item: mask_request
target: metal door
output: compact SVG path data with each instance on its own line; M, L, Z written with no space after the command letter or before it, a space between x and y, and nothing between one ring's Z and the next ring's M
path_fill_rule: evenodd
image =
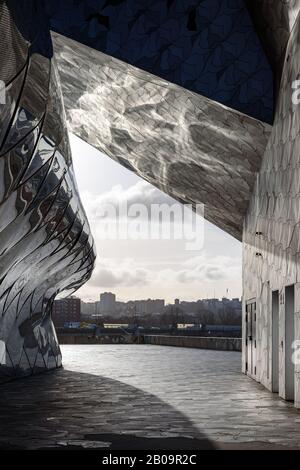
M248 374L252 375L256 375L256 302L252 299L246 303L246 370Z

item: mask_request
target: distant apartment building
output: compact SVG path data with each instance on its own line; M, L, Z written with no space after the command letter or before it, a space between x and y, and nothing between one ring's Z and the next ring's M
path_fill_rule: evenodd
M149 314L162 313L165 305L165 300L163 299L149 299L145 300L141 300L133 301L133 303L136 309L136 313L139 314Z
M127 316L138 315L140 316L152 314L161 314L166 310L165 299L152 299L121 301L116 301L115 294L108 292L100 294L100 301L90 302L81 302L81 315L86 318L100 318L104 315L117 317L123 315ZM221 300L217 298L200 299L196 301L187 301L176 298L173 305L177 310L188 314L195 315L203 311L207 311L217 316L222 313L229 312L233 312L237 314L241 313L242 305L240 298L235 298L229 299L224 296Z
M74 296L68 298L54 301L52 312L52 317L55 327L63 327L66 323L75 322L81 322L81 300Z
M100 306L100 301L101 300L95 302L95 311L96 315L101 315Z
M105 292L100 295L100 300L99 309L101 314L115 314L116 312L116 295L110 292Z
M227 309L231 309L237 313L242 313L242 303L240 299L236 298L230 299L223 297L221 300L217 298L200 299L194 302L180 301L180 308L187 313L197 313L203 310L205 310L217 315L223 312ZM178 305L176 303L176 298L174 305Z
M98 302L87 302L81 301L81 315L83 316L90 317L97 314L97 306Z

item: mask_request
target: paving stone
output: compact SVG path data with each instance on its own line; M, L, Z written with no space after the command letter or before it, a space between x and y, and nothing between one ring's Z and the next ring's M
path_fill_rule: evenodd
M173 448L240 448L244 449L300 448L300 411L294 408L292 403L285 402L240 372L241 366L241 357L240 353L166 347L146 345L64 345L62 349L64 361L63 369L1 385L0 410L0 448L81 448L130 448L160 449Z

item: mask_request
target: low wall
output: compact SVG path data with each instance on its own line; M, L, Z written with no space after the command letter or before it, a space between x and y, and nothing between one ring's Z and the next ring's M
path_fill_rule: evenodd
M233 351L241 351L241 338L212 337L203 337L160 335L143 335L140 337L140 341L132 341L132 338L120 338L116 337L112 338L106 337L97 337L85 334L58 334L58 338L59 344L114 344L126 342L139 344L148 344L166 346L185 347L207 349Z
M203 337L179 336L153 335L144 335L144 343L149 344L166 346L185 347L193 348L210 349L218 350L235 351L241 351L242 343L241 338Z
M77 334L79 335L71 334L59 334L57 335L59 344L103 344L104 341L92 336L89 336L85 334Z

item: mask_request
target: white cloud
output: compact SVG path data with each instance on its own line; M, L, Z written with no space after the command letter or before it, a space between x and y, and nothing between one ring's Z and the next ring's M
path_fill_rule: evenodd
M164 298L169 301L177 297L189 300L216 295L220 297L225 294L228 287L230 296L239 296L241 292L241 244L217 228L207 222L205 223L204 244L202 251L188 252L185 248L185 240L120 240L102 239L101 234L101 227L99 211L106 203L117 206L124 201L129 206L135 204L143 204L149 209L152 204L174 204L174 200L113 161L97 152L82 141L78 144L77 139L72 146L74 160L81 163L78 169L80 175L79 186L82 201L87 213L96 245L98 256L94 273L90 281L80 289L79 294L85 300L98 299L102 290L113 290L119 299L127 299L155 297ZM82 152L84 152L84 164L82 164Z
M97 265L93 273L90 283L91 286L101 288L111 288L123 286L134 286L145 285L147 282L149 273L147 270L137 266L132 259L125 259L118 261L110 259L102 259Z
M98 219L97 215L100 207L108 204L116 206L116 207L123 202L126 202L128 206L135 204L142 204L149 208L150 208L151 204L161 204L165 203L171 205L175 202L172 198L163 193L145 181L141 180L128 188L123 188L123 186L119 184L112 187L109 191L96 195L87 190L81 191L81 198L88 215L91 221Z
M174 295L169 292L177 292L184 297L184 291L188 296L194 290L196 299L200 297L197 293L200 287L208 286L210 292L216 286L222 285L223 293L225 289L225 283L234 287L236 296L241 277L241 264L239 256L224 256L217 253L216 247L210 245L209 238L203 250L194 255L184 249L184 240L145 240L139 241L102 239L102 227L98 213L99 208L107 203L116 205L125 200L128 205L138 203L145 203L149 208L152 203L167 203L171 205L174 201L144 181L140 181L127 189L119 185L115 186L108 191L98 195L94 195L88 191L84 191L82 199L88 215L99 255L92 278L80 292L81 297L98 297L101 291L108 289L120 294L124 298L140 298L155 297L170 298Z
M221 264L218 257L208 259L208 256L201 256L195 264L195 258L191 258L180 264L176 260L172 267L165 268L157 264L148 264L144 259L143 266L132 258L125 258L122 260L110 258L101 259L97 265L89 284L100 289L105 288L115 288L127 286L133 287L135 286L158 285L169 286L181 284L198 284L212 281L225 280L230 281L239 277L241 268L238 263L229 267L229 263L232 263L232 259L223 257Z

